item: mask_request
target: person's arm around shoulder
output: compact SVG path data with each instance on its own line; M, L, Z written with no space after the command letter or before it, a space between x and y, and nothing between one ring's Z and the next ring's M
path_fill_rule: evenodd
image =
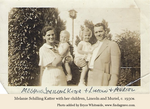
M111 48L110 47L111 53L111 68L110 72L111 76L109 83L109 86L116 86L118 81L118 78L120 70L120 64L121 54L118 44L115 42L111 42L110 46Z

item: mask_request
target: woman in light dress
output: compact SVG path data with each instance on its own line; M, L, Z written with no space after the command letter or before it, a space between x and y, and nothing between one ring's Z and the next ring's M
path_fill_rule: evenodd
M42 31L43 37L46 41L47 42L43 44L41 48L40 46L39 53L40 58L39 63L39 64L41 71L40 69L41 85L44 86L67 86L67 82L65 74L62 67L62 60L66 54L65 53L62 55L59 54L57 46L55 44L55 36L54 29L52 27L48 26L44 27Z

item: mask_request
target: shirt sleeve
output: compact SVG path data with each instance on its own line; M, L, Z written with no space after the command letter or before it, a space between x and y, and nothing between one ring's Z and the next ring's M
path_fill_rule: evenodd
M53 51L47 48L40 48L39 53L39 58L40 58L39 62L39 66L44 66L44 67L48 65L49 64L51 64L54 60L56 56L55 57L55 53L53 53Z

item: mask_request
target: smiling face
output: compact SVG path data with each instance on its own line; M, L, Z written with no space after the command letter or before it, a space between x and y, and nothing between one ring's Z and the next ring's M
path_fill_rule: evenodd
M91 37L91 35L89 31L88 32L84 31L83 35L83 39L85 42L89 42L89 41Z
M96 40L102 41L103 41L103 40L105 37L105 31L103 27L104 26L100 26L98 27L94 27L94 31L95 37L98 39Z
M45 36L42 37L46 40L47 45L48 44L52 44L55 40L55 37L54 30L50 30L46 32Z

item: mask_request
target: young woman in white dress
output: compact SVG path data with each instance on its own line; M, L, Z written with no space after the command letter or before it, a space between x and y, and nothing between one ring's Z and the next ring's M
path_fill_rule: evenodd
M40 46L39 53L39 58L40 56L39 65L41 70L40 71L41 77L40 75L41 79L41 85L44 86L67 86L67 82L65 74L62 67L62 60L66 54L64 52L64 56L59 54L57 46L55 44L55 36L54 29L52 27L48 26L44 27L42 31L43 37L44 40L45 38L46 43L43 44L41 48Z

